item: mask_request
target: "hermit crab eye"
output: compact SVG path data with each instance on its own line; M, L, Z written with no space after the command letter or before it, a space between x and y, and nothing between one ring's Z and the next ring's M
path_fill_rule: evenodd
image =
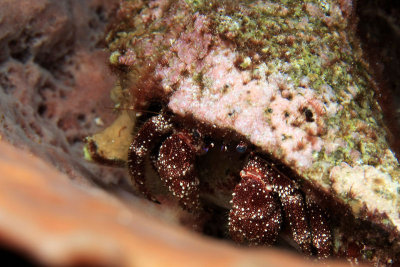
M192 133L193 137L197 139L197 138L201 138L201 134L198 130L194 129L193 129Z
M244 142L240 142L236 147L236 151L240 153L242 153L246 152L247 148L247 146Z

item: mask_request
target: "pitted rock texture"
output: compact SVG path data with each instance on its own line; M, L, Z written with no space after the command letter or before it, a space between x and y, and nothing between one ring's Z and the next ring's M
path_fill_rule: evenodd
M121 172L98 167L82 160L83 137L100 129L105 124L109 124L114 116L112 110L113 104L109 97L109 91L112 87L115 79L107 67L107 55L103 49L104 32L118 1L95 0L91 1L53 1L49 0L29 1L25 0L17 2L5 0L0 2L0 100L0 134L1 138L44 158L64 172L84 183L95 181L107 183L118 183L122 178Z

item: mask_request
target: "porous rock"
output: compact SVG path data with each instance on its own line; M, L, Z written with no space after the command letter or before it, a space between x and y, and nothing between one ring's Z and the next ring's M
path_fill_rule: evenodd
M93 181L108 183L116 183L122 179L122 173L116 170L107 170L81 160L83 140L89 133L97 131L111 122L114 115L112 111L113 104L109 98L109 91L115 80L107 67L107 55L103 49L104 31L117 2L97 0L89 1L53 1L47 0L18 2L5 0L0 2L0 15L1 19L0 30L0 114L1 118L0 129L1 138L44 158L75 179L89 184Z

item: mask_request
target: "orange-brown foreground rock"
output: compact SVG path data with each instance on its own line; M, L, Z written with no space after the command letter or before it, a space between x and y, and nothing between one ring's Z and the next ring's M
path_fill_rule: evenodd
M129 207L101 189L79 185L38 158L2 142L0 142L0 241L23 251L42 263L48 265L68 265L80 263L105 266L263 266L310 266L309 262L297 256L270 249L241 249L229 244L203 237L178 227L169 226L133 206ZM332 266L341 266L332 262Z

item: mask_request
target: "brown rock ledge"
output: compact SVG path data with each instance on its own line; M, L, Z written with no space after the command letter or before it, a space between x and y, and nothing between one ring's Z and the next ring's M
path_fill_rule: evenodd
M89 264L93 266L213 266L290 266L310 266L310 262L291 254L271 249L241 249L227 243L206 238L178 227L168 225L155 218L145 214L135 206L128 207L114 197L100 189L83 186L77 184L42 160L2 142L0 142L0 211L0 242L12 245L42 263L51 266L65 266L80 264ZM330 266L343 266L343 264L330 263Z

